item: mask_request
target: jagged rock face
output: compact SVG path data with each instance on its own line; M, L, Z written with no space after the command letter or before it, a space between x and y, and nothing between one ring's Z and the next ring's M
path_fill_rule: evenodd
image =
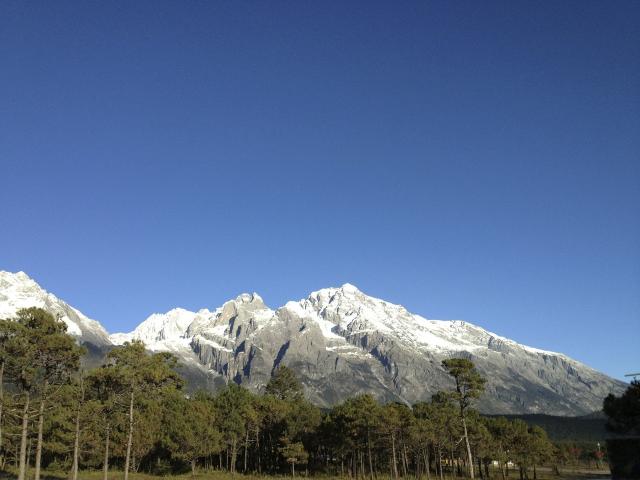
M518 413L581 414L600 409L604 396L611 392L621 393L625 385L563 355L527 347L465 322L429 320L411 313L402 307L367 296L351 285L321 290L298 302L290 302L276 311L269 309L258 295L242 295L213 312L200 311L183 334L183 339L190 339L190 348L197 356L198 362L227 382L233 381L259 392L280 364L285 364L295 370L304 385L308 398L318 405L329 406L356 394L368 392L385 401L392 400L410 403L428 399L438 390L452 388L452 381L441 367L441 360L455 356L469 357L487 379L487 393L479 402L480 409L488 413ZM174 342L169 341L157 348L171 350Z
M232 381L256 391L262 390L277 367L282 364L294 369L305 387L307 398L321 406L330 406L359 393L372 393L381 400L411 403L429 399L435 391L452 388L453 382L440 366L443 359L458 356L470 358L487 380L486 393L479 402L480 409L487 413L541 413L563 415L585 414L601 408L603 398L610 393L621 393L626 385L561 354L524 346L466 322L430 320L410 313L404 307L367 296L352 285L347 284L339 288L323 289L298 302L290 302L275 311L267 307L257 294L243 294L214 311L202 310L195 312L179 309L150 316L131 333L111 335L110 340L115 345L134 339L143 340L150 350L174 352L183 364L182 371L194 388L216 388ZM25 293L19 303L14 299L15 285L0 275L0 312L5 312L8 304L29 306L31 292ZM80 337L96 335L96 331L82 330L83 323L67 316L80 330ZM57 302L42 302L43 308L61 308ZM83 315L65 304L72 313Z

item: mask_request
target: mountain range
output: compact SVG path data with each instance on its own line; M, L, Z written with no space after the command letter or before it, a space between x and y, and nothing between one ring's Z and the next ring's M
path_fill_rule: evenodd
M291 301L276 310L269 308L258 294L243 294L213 310L204 309L194 312L179 308L149 316L131 332L109 334L102 325L45 290L26 274L0 271L0 318L10 318L21 308L36 306L51 312L67 324L67 332L88 348L87 362L95 366L112 347L135 339L142 340L150 351L169 351L177 356L190 388L217 389L229 382L235 382L255 391L261 391L279 365L286 365L294 370L303 384L307 398L318 406L330 406L359 393L370 393L383 401L397 401L410 404L430 398L436 391L452 388L452 381L441 366L442 359L461 356L471 359L487 381L485 393L478 403L481 412L509 414L542 413L552 415L580 415L600 410L604 398L608 393L620 394L627 385L562 354L525 346L464 321L454 320L431 320L407 311L404 307L369 296L350 284L316 291L300 301Z

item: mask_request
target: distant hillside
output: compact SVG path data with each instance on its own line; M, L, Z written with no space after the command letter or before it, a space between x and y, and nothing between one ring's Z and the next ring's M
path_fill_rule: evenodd
M531 425L539 426L545 429L549 436L554 441L602 442L608 437L613 436L605 429L606 418L602 412L596 412L583 416L572 417L564 416L556 416L540 414L502 415L490 415L493 416L502 416L511 419L520 419Z

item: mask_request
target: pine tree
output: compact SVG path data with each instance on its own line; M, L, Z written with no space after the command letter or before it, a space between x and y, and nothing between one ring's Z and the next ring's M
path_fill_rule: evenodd
M454 378L455 384L455 390L451 395L454 400L458 403L463 429L464 438L467 452L470 477L474 480L474 470L473 461L466 420L466 412L470 405L472 400L480 397L484 390L485 379L481 377L470 360L463 358L455 358L443 360L442 364L446 371Z
M528 431L529 435L528 448L534 471L534 480L537 480L537 471L536 467L540 465L544 462L552 458L554 446L550 441L545 430L538 426L531 426Z
M413 406L413 413L416 420L417 435L421 442L420 448L427 477L427 480L431 480L431 457L430 447L437 444L437 439L434 419L435 415L434 408L430 403L424 402L419 402Z
M33 394L38 393L40 398L37 414L37 432L34 480L40 480L43 442L43 432L47 402L51 394L56 394L50 388L64 384L79 367L79 362L83 351L66 332L66 324L55 319L50 313L38 308L30 308L19 310L14 322L6 322L1 326L7 338L6 346L14 383L23 391L22 425L20 455L19 480L24 480L26 476L26 455L29 415Z
M286 438L281 440L282 445L279 450L281 455L285 458L286 462L290 464L292 476L295 477L295 464L305 464L308 459L308 454L305 449L303 444L300 442L289 442Z
M223 433L223 439L230 454L230 459L229 470L234 474L236 470L237 458L241 443L245 438L248 431L246 419L250 412L253 408L252 395L248 390L232 382L215 397L215 403L220 427Z
M618 434L640 436L640 381L633 380L625 392L620 396L616 396L611 394L606 397L603 403L603 409L608 418L607 423L607 430Z
M103 480L108 480L111 441L113 426L116 422L115 417L118 413L121 403L122 396L125 394L127 386L123 383L125 379L120 374L119 370L112 364L108 363L96 369L89 373L86 379L87 396L93 403L99 413L99 418L93 419L97 429L100 429L103 433L103 459L102 464Z
M351 415L349 429L361 443L360 448L366 450L369 473L370 478L374 479L373 456L373 451L376 445L374 438L379 433L383 420L383 411L376 400L370 395L364 394L347 401L345 405Z
M281 365L275 372L266 387L265 393L281 400L288 400L286 401L298 400L304 397L303 393L303 389L294 372L289 368L283 365Z
M126 386L128 400L127 417L127 438L125 454L124 480L128 480L131 467L135 422L136 401L145 392L157 394L163 389L181 388L184 382L175 371L176 363L175 357L168 353L164 352L148 355L142 342L138 341L127 342L121 347L114 349L109 353L108 358L116 370L120 383ZM146 433L142 431L138 433Z
M195 476L198 459L217 453L221 447L221 435L217 427L219 424L213 400L210 396L201 392L196 394L194 398L187 398L178 391L166 397L164 405L164 412L162 424L165 431L165 447L174 454L175 458L182 459L191 465L192 476Z
M7 356L6 343L9 339L11 335L11 330L8 325L9 320L0 320L0 470L3 468L5 456L4 451L3 437L4 431L4 416L3 418L5 404L4 385L5 377L4 373L6 364L8 359Z

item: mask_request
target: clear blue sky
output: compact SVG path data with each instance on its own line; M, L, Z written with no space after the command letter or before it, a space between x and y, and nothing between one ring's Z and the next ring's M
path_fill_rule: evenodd
M0 5L0 269L25 271L45 287L113 330L130 330L149 314L175 307L212 308L244 291L258 291L273 308L317 289L347 282L430 318L464 319L529 345L563 352L618 378L640 366L640 1L487 2L265 1L122 1L32 2L5 0Z

